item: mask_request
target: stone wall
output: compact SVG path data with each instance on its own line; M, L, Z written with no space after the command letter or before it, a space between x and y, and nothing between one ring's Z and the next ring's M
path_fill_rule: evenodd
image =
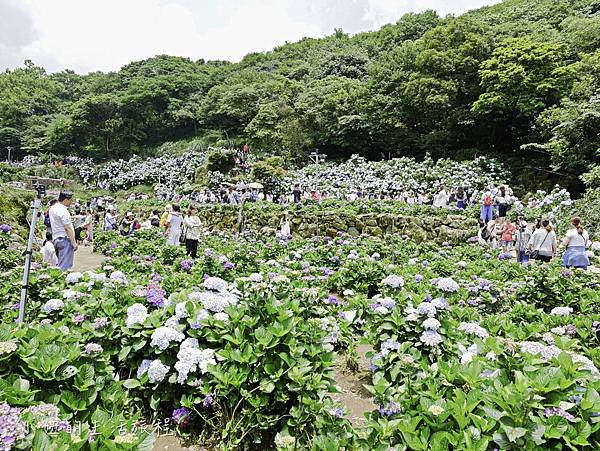
M446 241L455 243L464 241L477 234L478 223L476 219L454 214L423 216L409 216L390 213L376 213L354 214L345 212L324 210L316 212L289 211L291 234L306 237L318 235L334 236L341 232L356 236L363 234L375 236L383 236L393 234L402 235L406 234L413 239L419 241L430 239L441 242ZM244 226L267 236L274 236L279 227L281 213L255 209L244 212ZM239 212L216 210L209 208L201 208L199 214L204 225L217 229L234 231L238 222Z

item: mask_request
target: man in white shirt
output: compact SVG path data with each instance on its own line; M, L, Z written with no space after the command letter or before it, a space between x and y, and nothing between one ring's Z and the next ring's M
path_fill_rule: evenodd
M58 202L53 205L49 211L49 217L51 225L53 243L58 257L58 266L63 272L69 270L73 265L73 256L78 247L76 242L74 230L70 214L68 208L72 203L72 194L67 192L60 192Z

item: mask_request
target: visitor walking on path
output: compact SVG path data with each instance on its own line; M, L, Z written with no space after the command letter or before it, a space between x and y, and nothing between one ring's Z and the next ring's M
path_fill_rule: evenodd
M105 215L104 221L105 231L109 232L110 231L115 230L117 226L117 217L119 217L115 214L115 210L113 206L109 206Z
M194 206L190 206L183 222L184 226L186 254L195 259L197 256L198 243L201 235L201 229L202 225L198 215L198 209Z
M572 267L586 270L590 263L589 259L586 253L586 249L589 244L589 234L582 226L580 217L574 217L571 222L573 229L568 230L562 242L563 246L566 248L563 254L563 266L570 268Z
M512 223L509 218L505 218L500 228L499 232L501 237L500 240L500 244L504 252L508 252L511 250L514 240L514 235L516 231L516 227Z
M491 189L488 189L483 195L481 201L482 204L481 207L480 219L486 224L492 220L493 216L493 208L494 198L492 194Z
M91 209L86 210L86 216L84 222L82 226L86 234L84 241L84 245L90 245L93 241L93 229L94 217Z
M494 201L497 206L498 210L498 216L501 218L505 218L509 207L509 201L507 192L505 187L501 187L499 192L495 198Z
M166 240L167 245L179 246L180 242L180 238L182 229L183 219L181 215L179 205L171 205L171 212L167 218L165 234Z
M548 219L541 222L541 227L534 232L531 239L529 249L531 258L545 262L549 262L556 255L557 243L556 235Z
M63 272L67 271L72 267L74 254L78 247L75 237L75 234L70 214L68 208L72 203L72 194L68 192L61 192L58 198L58 202L51 207L49 212L52 234L52 238L56 251L58 259L58 265Z
M515 245L517 257L517 262L524 264L529 263L529 256L527 252L528 247L531 239L532 233L525 221L519 220L519 227L515 235Z

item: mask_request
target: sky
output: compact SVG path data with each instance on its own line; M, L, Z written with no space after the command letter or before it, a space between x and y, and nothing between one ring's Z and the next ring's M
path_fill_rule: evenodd
M188 57L194 59L239 61L246 53L271 50L275 46L309 37L320 37L331 34L337 27L350 34L377 29L387 23L396 22L404 13L435 9L440 15L453 14L458 15L471 9L497 3L501 0L0 0L0 71L21 66L26 58L52 72L71 69L79 73L98 71L115 71L127 63L162 54Z

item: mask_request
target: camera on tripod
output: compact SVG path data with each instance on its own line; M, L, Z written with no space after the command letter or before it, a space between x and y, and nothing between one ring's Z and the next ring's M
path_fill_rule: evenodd
M34 188L36 191L36 195L39 199L40 198L46 195L46 187L45 185L40 183L36 183L34 186Z

